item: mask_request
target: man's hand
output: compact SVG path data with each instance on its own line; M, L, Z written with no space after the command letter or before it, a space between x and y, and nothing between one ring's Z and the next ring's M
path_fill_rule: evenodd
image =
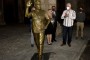
M65 13L65 17L64 15L65 18L69 16L69 14Z

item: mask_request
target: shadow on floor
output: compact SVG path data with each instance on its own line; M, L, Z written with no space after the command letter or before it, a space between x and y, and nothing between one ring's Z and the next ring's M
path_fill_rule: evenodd
M86 47L79 60L90 60L90 40L89 40Z
M43 60L49 60L49 58L52 52L47 52L49 53L43 53ZM32 57L31 60L37 60L38 59L37 54L36 52Z

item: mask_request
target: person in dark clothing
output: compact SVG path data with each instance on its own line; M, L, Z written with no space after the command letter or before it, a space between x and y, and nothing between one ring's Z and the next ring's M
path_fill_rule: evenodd
M81 6L80 9L78 10L80 10L77 14L77 26L76 35L76 39L78 39L79 35L79 28L81 32L81 35L80 36L82 40L83 38L84 33L83 35L84 26L85 16L85 12L84 14L83 9Z
M53 30L52 17L52 10L50 9L49 8L46 14L45 14L48 18L50 22L49 23L46 30L45 29L45 33L47 37L47 41L48 45L52 45L52 36Z
M56 43L56 38L55 40L56 36L56 30L57 26L56 13L56 7L54 6L52 6L52 19L54 20L51 21L53 25L53 29L52 38L52 42L54 42L55 41Z

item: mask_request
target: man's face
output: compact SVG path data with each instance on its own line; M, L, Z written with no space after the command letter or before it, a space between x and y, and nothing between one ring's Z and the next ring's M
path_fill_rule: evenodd
M71 9L71 4L69 3L68 2L66 6L67 10Z
M52 7L52 10L55 10L55 7Z

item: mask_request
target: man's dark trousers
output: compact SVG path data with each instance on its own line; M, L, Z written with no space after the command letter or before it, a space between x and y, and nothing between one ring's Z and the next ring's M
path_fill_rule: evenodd
M72 38L72 27L69 27L63 26L63 44L66 44L67 41L67 44L71 44Z
M57 25L57 21L55 21L53 25L53 29L52 38L52 42L56 41L56 38L55 40L56 36L56 31Z

